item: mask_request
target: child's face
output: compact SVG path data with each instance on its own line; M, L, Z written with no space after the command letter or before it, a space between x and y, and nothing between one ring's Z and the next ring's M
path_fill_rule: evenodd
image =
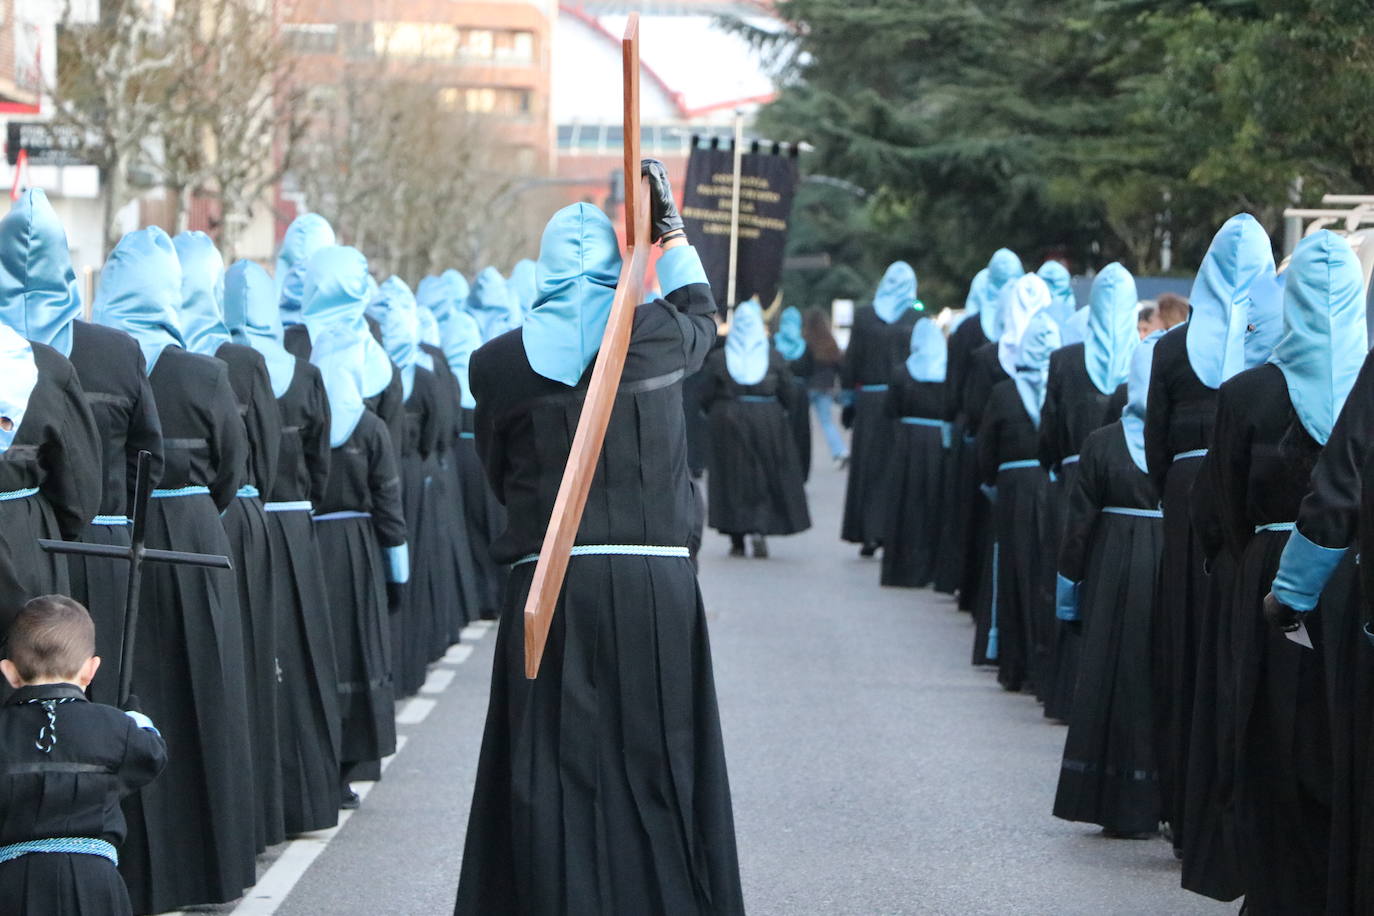
M28 686L57 683L74 683L84 691L93 679L101 663L100 656L92 656L85 661L75 676L69 677L47 676L30 681L24 680L17 668L9 659L0 659L0 672L12 688L17 689Z

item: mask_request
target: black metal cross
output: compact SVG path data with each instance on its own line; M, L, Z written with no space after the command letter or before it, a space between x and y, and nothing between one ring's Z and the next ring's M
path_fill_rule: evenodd
M135 640L140 602L142 563L151 562L232 570L232 564L227 556L144 548L148 503L153 489L150 473L151 454L144 449L138 453L134 495L130 516L132 524L130 547L39 539L40 546L49 553L77 555L127 561L129 566L124 633L120 662L118 697L120 707L126 705L132 693Z

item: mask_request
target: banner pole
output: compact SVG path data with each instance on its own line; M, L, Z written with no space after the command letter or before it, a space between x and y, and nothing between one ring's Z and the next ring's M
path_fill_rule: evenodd
M731 316L736 304L739 224L740 210L742 164L743 116L742 111L736 110L734 124L733 169L733 177L729 263L726 304Z

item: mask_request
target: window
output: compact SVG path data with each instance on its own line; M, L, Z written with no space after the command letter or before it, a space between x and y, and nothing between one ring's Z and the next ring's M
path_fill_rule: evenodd
M283 33L287 47L296 53L309 54L335 54L338 49L338 27L332 24L288 24L283 25Z
M531 90L507 87L449 87L438 90L438 99L441 106L450 109L462 109L472 113L497 115L502 117L521 118L528 116L532 108L532 95Z
M379 56L437 59L452 59L458 52L459 32L450 25L440 24L393 22L389 23L377 23L374 32L374 51Z

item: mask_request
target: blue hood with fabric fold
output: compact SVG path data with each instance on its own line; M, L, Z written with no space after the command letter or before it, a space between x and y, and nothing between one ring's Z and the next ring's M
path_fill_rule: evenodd
M1247 323L1244 342L1245 368L1253 368L1267 362L1285 332L1284 286L1286 278L1270 272L1261 274L1250 286L1246 318Z
M1161 330L1148 335L1134 350L1131 356L1127 381L1127 403L1123 410L1121 422L1125 441L1133 462L1141 472L1148 472L1144 441L1144 431L1149 385L1152 369L1153 352L1156 344L1166 332Z
M1072 344L1081 343L1086 340L1090 318L1090 310L1087 306L1079 309L1061 325L1061 346L1067 346Z
M413 388L416 367L420 353L420 322L416 300L408 285L400 277L392 276L382 283L371 307L380 326L383 345L390 360L400 370L404 397L408 399Z
M910 342L910 352L905 364L908 372L912 379L919 382L942 382L946 381L947 359L947 342L944 334L937 323L929 317L924 317L918 320L912 331Z
M15 330L20 337L50 345L66 356L70 356L72 341L72 322L80 316L82 307L77 278L71 263L65 230L42 189L29 189L23 194L0 223L0 320Z
M223 281L223 258L210 237L205 232L190 231L180 233L172 239L181 267L181 302L179 317L186 348L201 355L214 356L221 345L230 341L230 334L222 315Z
M1126 380L1130 370L1131 357L1139 342L1137 289L1134 278L1122 264L1113 262L1102 269L1093 281L1088 309L1085 357L1087 372L1094 386L1101 394L1110 396Z
M1070 272L1064 264L1055 260L1048 260L1035 272L1046 282L1051 294L1051 302L1048 308L1051 315L1061 327L1076 311L1078 307L1076 298L1073 291Z
M320 370L331 412L330 444L334 449L344 445L354 432L366 408L362 382L362 365L357 356L357 346L350 333L343 327L332 327L323 331L317 338L312 335L311 363Z
M417 301L417 313L419 324L421 344L442 349L442 341L437 322L429 308L419 306ZM419 365L428 370L433 371L434 366L433 359L430 353L421 348L417 356L417 361Z
M1006 294L1011 284L1025 274L1021 259L1009 249L1001 248L994 253L987 266L987 283L982 292L982 305L979 309L980 322L985 335L990 342L1001 338L1003 317L1002 308L1006 300Z
M803 321L801 311L792 305L783 310L779 320L779 327L773 341L780 354L790 362L799 359L805 354L807 347L802 331Z
M418 285L417 302L430 310L436 320L446 361L461 387L461 406L470 409L475 407L475 400L470 392L468 368L472 352L482 345L480 330L475 320L463 310L469 290L467 282L456 270L449 269L440 275L427 277Z
M1058 325L1045 308L1041 308L1034 313L1027 325L1018 347L1016 368L1012 378L1026 412L1036 427L1040 425L1041 412L1046 396L1050 354L1061 345Z
M1213 239L1194 282L1190 296L1192 315L1188 323L1185 342L1190 366L1203 384L1214 389L1246 367L1245 344L1251 288L1257 279L1275 273L1269 237L1251 214L1242 213L1227 220Z
M1282 370L1295 412L1306 431L1321 445L1326 445L1334 424L1356 380L1367 354L1366 303L1362 272L1358 259L1347 241L1329 231L1322 230L1304 239L1297 247L1285 275L1284 318L1285 333L1269 359Z
M265 269L254 262L245 259L237 261L224 275L224 319L234 343L252 347L263 356L270 378L274 396L280 398L286 394L294 377L296 358L282 346L283 332L277 302L275 285Z
M1007 375L1014 378L1019 364L1019 346L1032 318L1048 306L1050 299L1049 289L1042 279L1034 274L1024 274L1003 291L1003 303L1000 307L1002 333L998 340L998 359Z
M890 324L895 322L906 312L913 308L917 298L917 276L911 265L904 261L896 261L889 265L875 293L873 304L874 311L883 322Z
M466 309L478 323L484 343L518 325L513 321L510 292L505 279L497 268L491 266L482 269L475 279L465 305ZM550 230L546 227L545 236ZM541 261L543 256L541 243Z
M0 429L0 454L4 453L12 444L26 414L30 396L38 381L38 374L30 342L7 324L0 322L0 416L9 421L9 429Z
M515 264L507 282L511 298L519 308L521 320L528 315L537 300L539 292L536 263L529 259L523 259Z
M330 246L317 251L311 258L306 272L305 293L301 315L309 331L313 348L315 339L330 330L342 329L354 342L361 368L364 397L374 397L390 384L393 372L391 363L385 351L372 334L366 320L366 308L377 291L365 258L357 249L345 246Z
M548 223L542 235L538 268L539 292L534 306L526 320L522 332L522 343L531 368L541 376L574 387L599 350L609 316L622 261L614 229L603 211L587 203L578 203L557 211Z
M732 379L738 384L746 386L758 384L766 376L770 358L770 348L760 305L754 298L735 307L725 346L726 367Z
M310 258L319 250L336 244L336 236L328 221L317 213L305 213L296 217L286 231L276 262L274 279L283 322L287 324L302 324L300 312L305 296L305 277Z
M144 354L147 372L151 374L164 347L185 347L178 315L181 298L181 266L171 239L160 227L153 226L126 234L111 253L102 269L100 282L93 306L93 321L124 331L135 338Z

